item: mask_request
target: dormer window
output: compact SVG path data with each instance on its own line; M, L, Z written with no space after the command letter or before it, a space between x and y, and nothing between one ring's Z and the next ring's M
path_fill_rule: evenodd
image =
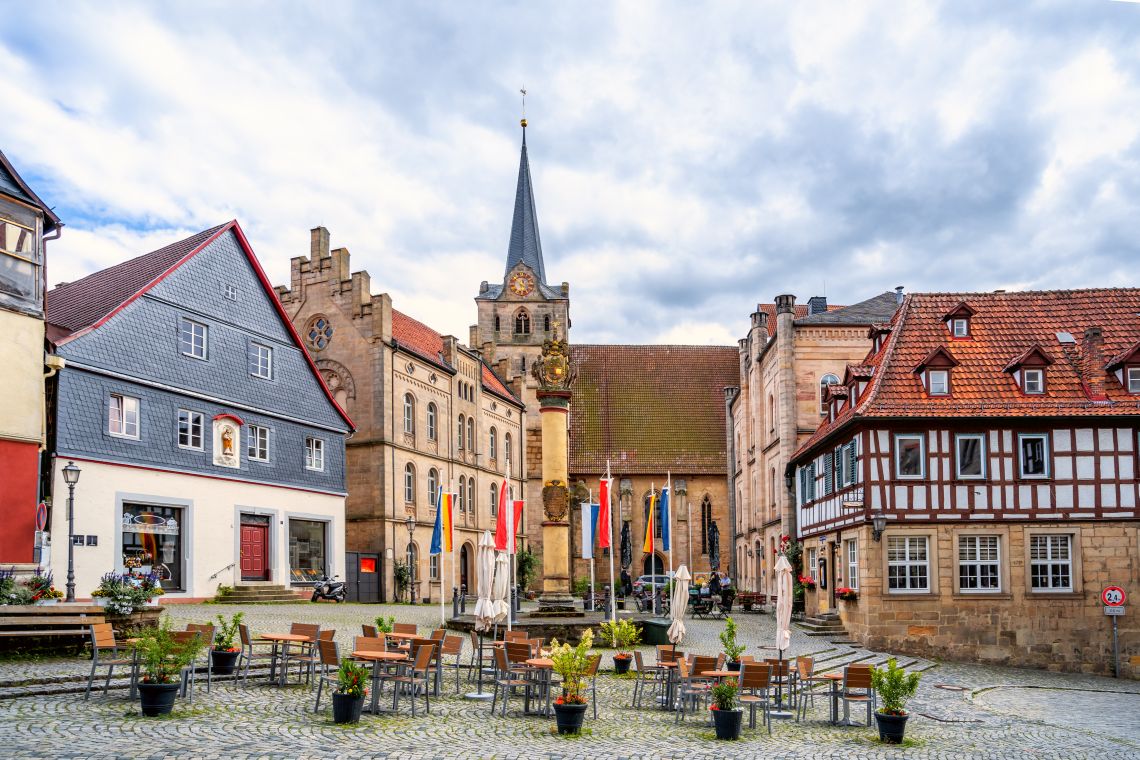
M964 338L969 336L969 320L960 318L951 320L952 329L952 333L955 338Z
M1044 369L1024 369L1022 375L1022 389L1024 393L1036 395L1044 393Z
M1127 367L1127 388L1129 393L1134 394L1140 394L1140 367Z
M929 395L949 395L949 370L928 370L927 379L928 391Z
M949 396L951 392L951 371L959 363L945 346L939 346L934 349L914 368L913 372L919 375L928 396Z
M964 301L960 301L953 309L941 317L946 324L952 338L956 340L964 340L972 338L971 325L971 318L977 312Z
M1046 391L1046 370L1053 362L1051 357L1039 344L1034 344L1009 362L1003 371L1011 373L1021 392L1026 395L1044 395Z

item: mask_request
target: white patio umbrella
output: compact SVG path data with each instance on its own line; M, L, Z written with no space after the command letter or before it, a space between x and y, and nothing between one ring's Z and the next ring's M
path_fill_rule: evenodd
M510 581L510 556L505 552L495 552L495 568L491 591L491 598L495 621L499 622L507 618L510 611L508 600Z
M478 598L474 609L475 629L482 632L490 630L495 620L495 609L492 599L492 589L495 566L494 540L490 531L484 531L478 549L476 565Z
M690 574L685 564L681 564L672 580L673 584L670 605L670 616L672 620L667 635L674 646L681 642L686 632L683 618L688 603Z
M790 647L790 625L793 601L792 568L786 557L781 554L775 566L777 584L776 627L776 645L779 660L782 664L783 652ZM782 696L780 687L783 684L778 684L777 709L779 709Z

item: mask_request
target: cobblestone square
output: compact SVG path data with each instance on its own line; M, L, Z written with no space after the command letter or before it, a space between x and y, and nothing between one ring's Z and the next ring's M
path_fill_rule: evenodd
M11 660L0 663L0 740L7 758L223 758L362 757L395 758L713 758L732 757L815 758L1140 758L1140 683L1098 677L934 662L903 657L899 663L924 671L919 693L909 706L908 742L903 748L880 745L875 728L829 726L827 700L818 697L805 722L774 721L771 737L764 729L746 730L740 743L716 742L711 728L699 717L678 724L671 713L630 707L633 684L607 671L598 680L598 720L587 719L587 734L575 739L552 735L553 719L517 716L522 699L514 699L507 717L489 716L489 705L454 695L454 680L444 680L444 697L432 700L432 715L364 716L357 727L334 726L328 700L313 714L313 688L301 684L280 689L259 683L244 687L222 680L208 694L200 678L192 706L182 699L170 718L144 720L122 686L82 700L88 664L84 659ZM290 622L318 622L334 629L343 653L364 624L382 613L418 623L424 631L438 623L438 607L291 604L242 607L255 633L287 629ZM851 661L883 662L887 655L807 636L794 630L791 654L814 654L820 670L834 670ZM772 615L739 614L739 636L750 654L764 657L775 636ZM683 649L712 654L719 652L720 620L691 620ZM215 605L171 605L167 611L177 627L239 609Z

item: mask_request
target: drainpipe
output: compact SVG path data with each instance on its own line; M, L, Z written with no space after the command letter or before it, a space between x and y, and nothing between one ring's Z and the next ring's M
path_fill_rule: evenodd
M741 390L736 387L723 387L725 403L727 450L727 471L726 475L730 526L732 538L732 547L729 560L731 577L735 588L740 589L740 580L738 562L736 505L735 470L735 440L734 419L732 411L732 405Z

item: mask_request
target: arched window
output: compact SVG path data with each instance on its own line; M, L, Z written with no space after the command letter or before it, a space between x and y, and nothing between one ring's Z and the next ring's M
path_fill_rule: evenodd
M462 451L465 447L465 416L461 413L458 418L458 449Z
M774 467L770 468L769 477L769 501L771 510L775 510L776 506L776 472Z
M434 402L430 402L427 407L427 435L429 440L433 441L437 441L437 408Z
M429 506L434 509L438 503L439 475L437 468L431 468L428 474Z
M494 319L494 329L497 333L500 331L500 316L495 314Z
M514 324L514 333L517 335L529 335L531 332L531 321L529 313L525 309L521 308L515 313Z
M708 539L709 529L712 523L712 506L708 495L707 494L702 498L701 509L701 555L708 555Z
M404 397L403 410L403 420L404 432L407 434L414 434L415 430L415 401L414 396L410 393L406 393Z
M476 446L475 430L474 425L474 417L472 416L467 418L467 439L472 450L475 450Z
M474 517L476 511L475 490L475 477L473 476L468 479L467 488L467 503L472 514Z
M769 429L771 434L775 434L776 424L776 418L774 394L769 393L768 398L768 413Z
M545 314L543 319L544 323L544 331L549 332L551 328L550 325L551 325L550 316Z
M512 439L510 432L504 435L504 447L506 461L510 467L513 460ZM508 473L509 476L512 473Z
M460 513L465 512L466 507L465 498L466 488L465 488L467 480L465 476L461 475L459 479L457 499L458 505L458 510Z
M839 383L839 378L833 374L825 374L820 380L819 410L821 414L825 413L827 409L824 399L824 392L829 384L835 384Z
M410 462L406 464L404 472L404 480L405 502L411 504L415 502L415 466Z
M489 432L489 456L490 460L497 460L497 433L496 428L492 426Z
M490 513L492 517L496 517L498 510L498 486L492 482L489 487L490 507Z
M662 534L662 524L663 524L661 512L659 508L654 508L654 536L660 538ZM643 526L648 519L650 500L650 495L646 494L643 501ZM642 537L644 537L644 533L641 533Z

